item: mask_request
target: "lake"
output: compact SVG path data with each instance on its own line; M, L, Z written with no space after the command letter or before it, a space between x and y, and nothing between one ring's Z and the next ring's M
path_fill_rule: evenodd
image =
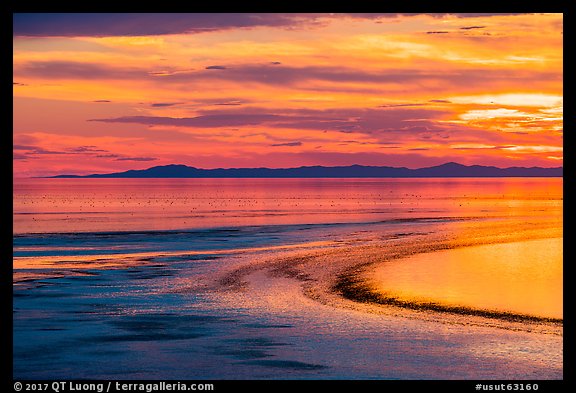
M13 199L14 333L14 378L269 379L371 379L562 378L562 325L519 320L514 327L498 322L498 316L483 319L471 313L472 326L462 323L460 314L448 324L440 321L451 312L423 312L374 304L375 312L337 292L339 280L363 262L363 275L353 276L372 281L373 290L396 297L534 317L562 318L562 272L563 180L558 178L427 179L15 179ZM495 353L486 342L506 343ZM534 287L547 296L534 296Z

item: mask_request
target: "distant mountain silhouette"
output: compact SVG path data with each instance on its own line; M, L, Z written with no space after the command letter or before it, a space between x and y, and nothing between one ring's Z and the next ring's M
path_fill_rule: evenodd
M293 168L270 169L266 168L200 169L183 165L174 164L154 167L142 170L129 170L124 172L104 174L93 174L84 176L72 175L64 175L52 176L52 178L399 178L460 177L563 177L563 167L548 168L536 167L520 167L500 168L492 166L483 166L477 165L467 166L452 162L437 166L415 169L411 169L403 167L369 166L356 165L331 167L317 166L308 166Z

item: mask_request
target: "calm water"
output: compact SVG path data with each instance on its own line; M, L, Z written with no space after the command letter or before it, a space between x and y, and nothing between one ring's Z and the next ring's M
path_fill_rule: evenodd
M391 239L406 239L440 233L449 236L478 236L476 226L495 228L489 236L498 236L498 231L526 230L531 239L562 237L562 179L513 179L23 179L14 181L14 376L20 378L473 378L562 378L561 339L548 335L536 338L516 332L481 331L471 334L466 327L455 328L447 339L445 329L429 322L390 319L354 313L319 304L301 295L300 286L265 276L249 290L231 295L203 288L205 282L233 266L259 261L275 250L290 247L311 249L349 244L384 244ZM441 301L451 284L445 278L434 285L425 281L441 271L470 279L471 273L486 284L482 291L492 293L499 284L489 278L512 268L489 255L495 250L476 250L477 261L463 266L468 257L452 254L435 268L432 260L389 265L399 269L382 281L386 291L409 291ZM537 280L543 257L561 274L561 250L556 242L553 252L544 253L539 262L510 251L515 274ZM476 296L473 307L492 307L489 296ZM491 341L508 343L497 352L479 344ZM469 305L471 300L451 289L452 301ZM508 289L511 293L522 294L528 279ZM490 259L484 270L481 254ZM451 348L452 356L446 359L446 348Z
M27 179L14 181L14 233L121 231L161 230L272 225L367 222L401 218L450 216L533 215L558 215L562 205L562 179L513 179Z
M426 253L388 263L376 269L374 273L380 291L390 293L403 299L414 301L432 301L444 303L453 306L465 306L554 318L563 318L563 284L562 260L563 248L562 239L552 238L463 248L454 250Z

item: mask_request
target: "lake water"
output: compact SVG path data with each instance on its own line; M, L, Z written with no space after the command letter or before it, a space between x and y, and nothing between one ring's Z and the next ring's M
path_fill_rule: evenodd
M453 250L419 254L415 256L385 264L374 271L379 290L410 301L420 302L425 301L441 302L451 306L460 306L473 307L505 312L513 312L530 315L561 319L563 315L563 276L562 265L563 243L561 238L553 238L469 247Z
M14 304L14 378L206 378L210 379L339 378L545 378L562 378L562 337L501 329L452 327L448 337L444 325L435 322L369 314L319 303L304 294L302 288L315 282L258 269L286 257L321 252L344 253L348 247L388 247L430 241L474 239L480 248L445 251L449 257L431 253L390 261L378 267L380 290L479 308L493 308L539 316L559 315L562 254L562 179L514 178L506 179L15 179L13 200ZM556 295L550 302L556 313L519 307L520 303L494 304L510 281L492 279L499 275L524 277L505 289L519 299L536 283L546 282ZM239 290L219 286L231 272L251 272ZM533 259L509 246L526 242L540 252L545 241L552 249ZM490 341L507 343L497 355L484 345ZM463 277L470 283L468 293L454 289ZM506 264L494 257L503 253L490 247L506 247ZM446 348L451 348L452 357L445 357Z
M360 223L412 217L519 215L559 215L562 199L562 179L513 179L40 179L16 180L14 184L14 233L121 231L163 230L274 225L340 223Z

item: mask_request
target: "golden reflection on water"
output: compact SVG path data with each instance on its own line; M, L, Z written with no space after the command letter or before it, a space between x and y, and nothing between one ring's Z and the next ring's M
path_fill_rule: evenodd
M383 264L375 270L372 277L377 289L389 295L412 301L430 301L443 304L511 312L546 317L563 318L563 307L562 258L563 252L562 237L527 241L476 246L421 254Z
M280 225L351 222L369 222L401 218L457 216L474 217L504 217L517 216L546 217L562 215L562 178L449 178L445 179L18 179L14 182L13 207L13 233L20 233L168 230L176 229L255 225Z

